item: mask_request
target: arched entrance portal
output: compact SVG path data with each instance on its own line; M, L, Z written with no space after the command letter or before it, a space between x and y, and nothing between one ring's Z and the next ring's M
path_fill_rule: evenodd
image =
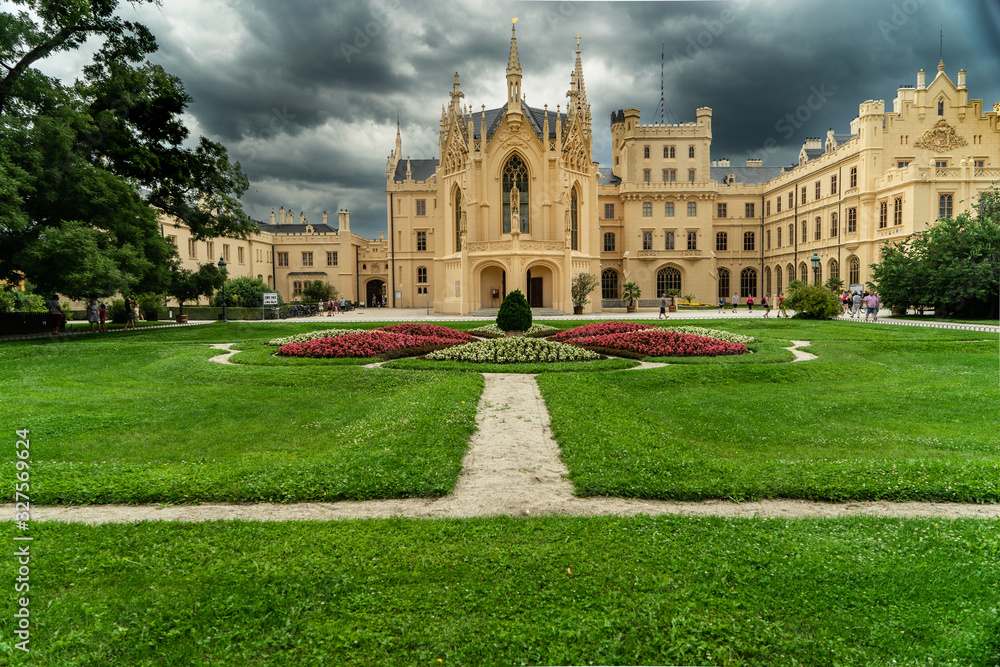
M384 281L377 279L369 281L366 285L366 304L368 307L372 307L376 305L381 305L383 297L386 296L386 285Z
M499 307L507 293L506 280L506 272L501 266L493 266L485 267L480 274L480 308Z
M548 267L536 265L527 271L526 279L527 291L526 298L530 307L534 308L551 307L553 300L553 276L552 272Z

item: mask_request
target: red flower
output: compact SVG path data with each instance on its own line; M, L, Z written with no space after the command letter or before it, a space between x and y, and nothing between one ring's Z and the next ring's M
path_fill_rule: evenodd
M743 343L732 343L711 338L662 330L654 327L636 330L574 338L566 342L584 347L600 347L605 349L630 351L654 357L667 356L716 356L742 354L748 351Z

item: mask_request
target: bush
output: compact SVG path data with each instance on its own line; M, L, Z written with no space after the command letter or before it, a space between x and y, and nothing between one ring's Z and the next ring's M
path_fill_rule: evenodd
M136 299L143 317L148 320L157 320L163 313L164 296L160 294L146 293L137 296Z
M261 308L263 300L263 293L272 291L270 287L260 279L246 276L225 281L224 289L227 306L238 306L252 308ZM222 289L215 294L212 300L212 306L223 306Z
M9 312L14 312L16 300L12 290L4 288L0 288L0 313Z
M305 285L302 291L302 297L304 301L312 303L323 302L338 298L338 291L336 287L327 282L320 280L315 280Z
M126 307L123 299L116 299L111 302L110 307L107 308L107 316L112 322L121 324L126 322Z
M520 290L515 290L507 294L500 308L496 322L500 329L505 332L512 331L525 331L529 329L532 323L532 316L530 307Z
M812 319L832 319L842 314L842 304L839 296L825 288L820 286L805 285L801 284L792 290L784 302L785 307L796 311L795 318Z

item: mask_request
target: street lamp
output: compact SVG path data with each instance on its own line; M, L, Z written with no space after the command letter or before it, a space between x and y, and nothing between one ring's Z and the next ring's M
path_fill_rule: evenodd
M818 286L819 282L819 276L818 278L821 263L821 259L818 254L818 252L814 252L814 255L810 259L812 265L814 276L814 285Z
M224 257L220 257L218 264L219 269L223 274L224 281L222 287L223 308L222 317L222 322L227 323L226 299L225 290L225 278L227 263Z

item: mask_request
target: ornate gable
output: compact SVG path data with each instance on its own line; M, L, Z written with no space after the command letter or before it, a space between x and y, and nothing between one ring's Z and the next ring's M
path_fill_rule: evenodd
M936 152L942 152L950 149L967 145L967 141L957 133L956 129L948 124L946 120L941 119L933 127L922 134L913 145L917 148L929 149Z

